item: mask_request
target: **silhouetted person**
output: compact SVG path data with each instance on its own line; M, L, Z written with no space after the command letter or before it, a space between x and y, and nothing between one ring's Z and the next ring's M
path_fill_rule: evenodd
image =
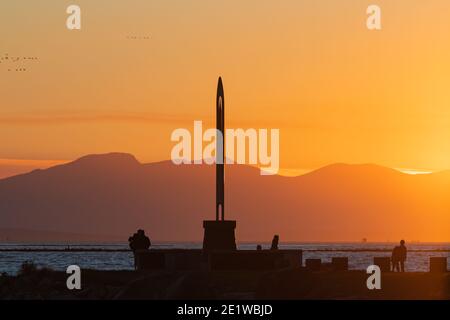
M130 238L129 236L128 242L129 240L129 245L130 249L134 252L136 250L135 245L135 241L133 240L137 238L137 233L134 233Z
M256 248L257 251L261 251L262 250L262 246L258 244Z
M405 268L404 267L407 256L407 249L405 245L405 241L401 239L400 244L400 246L397 246L393 249L391 258L393 267L393 271L401 272L405 272Z
M271 250L278 250L279 236L280 235L274 235L271 246Z
M151 245L150 239L146 236L144 230L140 229L139 229L136 234L135 232L132 237L129 237L129 245L131 250L133 251L135 264L135 268L137 267L136 264L136 251L141 250L148 250Z

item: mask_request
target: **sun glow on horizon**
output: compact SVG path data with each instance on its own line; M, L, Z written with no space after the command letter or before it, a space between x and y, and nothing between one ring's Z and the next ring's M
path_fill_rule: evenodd
M417 169L403 168L395 168L395 170L399 171L406 174L413 175L419 175L430 174L434 173L434 171L428 170Z

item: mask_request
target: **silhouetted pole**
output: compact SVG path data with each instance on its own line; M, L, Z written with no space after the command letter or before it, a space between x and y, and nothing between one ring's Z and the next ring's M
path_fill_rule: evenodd
M216 102L216 128L218 135L216 138L216 219L203 221L204 234L203 245L203 250L206 252L217 250L222 251L232 251L236 250L235 230L236 226L236 220L225 220L224 209L224 168L226 156L225 150L224 99L224 93L222 80L219 76L218 82Z
M219 215L221 215L221 220L224 221L224 171L225 155L224 112L224 93L223 89L222 80L219 76L217 91L216 106L216 126L217 130L221 133L222 137L222 142L217 136L216 141L216 221L220 220L219 219Z

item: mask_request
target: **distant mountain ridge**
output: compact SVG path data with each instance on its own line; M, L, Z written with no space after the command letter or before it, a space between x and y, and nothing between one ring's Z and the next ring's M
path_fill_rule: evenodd
M426 241L450 241L450 171L425 175L408 175L392 169L370 164L360 165L333 164L298 177L261 176L257 168L241 165L230 165L226 166L225 211L226 219L237 219L237 238L241 241L269 241L274 234L280 234L281 241L357 241L363 238L373 241L395 240L402 238ZM96 155L88 155L72 162L7 178L0 180L0 241L4 240L1 229L15 229L91 235L107 240L109 235L125 239L138 228L144 228L153 240L180 241L201 240L203 235L202 220L214 218L215 188L215 175L214 166L202 165L174 165L170 161L142 164L132 155L121 153L111 153Z

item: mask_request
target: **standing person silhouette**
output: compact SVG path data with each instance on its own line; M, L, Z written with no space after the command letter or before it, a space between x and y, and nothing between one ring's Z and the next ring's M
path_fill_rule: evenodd
M407 249L405 245L405 241L401 239L400 244L400 246L397 246L393 249L391 258L393 267L393 271L401 272L405 272L405 263L407 256Z
M278 250L279 236L280 235L274 235L271 246L271 250Z

